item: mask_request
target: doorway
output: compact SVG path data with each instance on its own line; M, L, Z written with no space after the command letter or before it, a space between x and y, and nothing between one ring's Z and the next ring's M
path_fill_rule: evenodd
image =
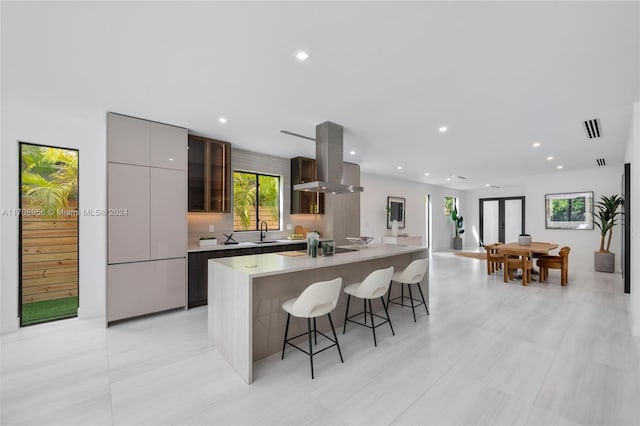
M431 238L432 232L432 207L431 196L429 193L425 198L425 211L426 215L425 222L426 225L425 230L425 239L424 243L429 249L432 245L432 236Z
M78 188L78 150L24 143L19 143L20 168L19 233L19 305L20 325L24 326L77 316L78 302L78 235L79 231Z
M485 198L479 199L480 225L480 246L500 241L503 242L510 242L517 241L518 235L525 232L525 196L519 196L517 197Z

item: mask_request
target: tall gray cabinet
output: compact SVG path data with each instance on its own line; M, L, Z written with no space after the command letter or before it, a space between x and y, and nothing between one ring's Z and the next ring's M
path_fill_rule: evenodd
M111 322L128 318L186 306L187 206L187 129L116 114L110 112L107 117L108 203L107 321Z

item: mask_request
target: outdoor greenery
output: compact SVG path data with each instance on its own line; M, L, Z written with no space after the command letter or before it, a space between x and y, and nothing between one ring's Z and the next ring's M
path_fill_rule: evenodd
M72 317L77 315L78 300L77 296L63 298L22 304L21 322L23 326L57 319Z
M78 156L76 151L50 147L22 144L21 159L21 186L22 194L28 198L30 208L43 209L49 215L56 215L59 209L68 209L68 201L77 200L78 192Z
M241 226L236 225L234 230L238 231L251 230L258 230L260 221L267 220L267 216L272 221L278 221L280 215L279 208L280 204L279 177L275 176L246 172L240 172L236 171L234 174L234 224L239 218Z
M444 197L444 215L446 216L450 216L453 210L457 208L457 201L455 197Z
M572 221L583 222L586 218L585 197L577 197L579 198L559 199L553 199L551 205L552 209L552 213L551 217L552 221Z
M593 212L594 222L601 232L601 239L599 251L601 253L609 253L612 237L613 228L616 224L616 217L623 212L618 211L619 207L625 203L619 194L615 194L610 196L601 196L601 200L594 204L598 208L598 212ZM608 232L608 239L605 249L605 238Z
M455 234L455 238L458 238L460 234L464 234L463 223L463 218L462 216L458 216L458 212L456 207L454 207L451 213L451 219L453 220L454 224Z

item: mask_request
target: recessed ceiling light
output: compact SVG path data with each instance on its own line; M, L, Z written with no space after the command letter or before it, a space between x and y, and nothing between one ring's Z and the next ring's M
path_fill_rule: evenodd
M541 146L541 143L539 142L534 142L533 145L534 148L537 148Z
M401 166L397 166L398 171L399 170L402 170L404 168Z
M303 51L300 51L296 54L296 58L301 61L305 61L309 58L309 54L307 52Z
M168 158L169 161L174 161L174 159L172 158Z
M430 173L426 173L423 175L428 176L430 175Z
M563 166L562 165L558 165L557 168L558 169L563 169Z
M219 120L219 122L223 124L226 123L227 123L227 119L224 117L220 117Z
M490 187L490 184L488 183L484 186L489 187Z
M356 153L356 151L350 151L350 155L355 155Z
M446 179L446 181L450 181L451 180L448 176Z
M444 133L448 131L448 128L446 126L442 126L438 128L439 132Z
M553 156L549 156L545 158L549 161L553 160L554 157Z

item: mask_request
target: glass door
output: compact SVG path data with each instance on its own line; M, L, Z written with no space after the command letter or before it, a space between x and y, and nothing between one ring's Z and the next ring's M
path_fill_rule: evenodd
M518 240L518 235L525 232L525 196L520 197L486 198L480 200L480 240L482 246L500 241L503 242L514 242Z
M20 177L19 254L19 312L22 326L77 316L78 300L78 233L79 229L78 212L78 151L39 145L20 143Z

